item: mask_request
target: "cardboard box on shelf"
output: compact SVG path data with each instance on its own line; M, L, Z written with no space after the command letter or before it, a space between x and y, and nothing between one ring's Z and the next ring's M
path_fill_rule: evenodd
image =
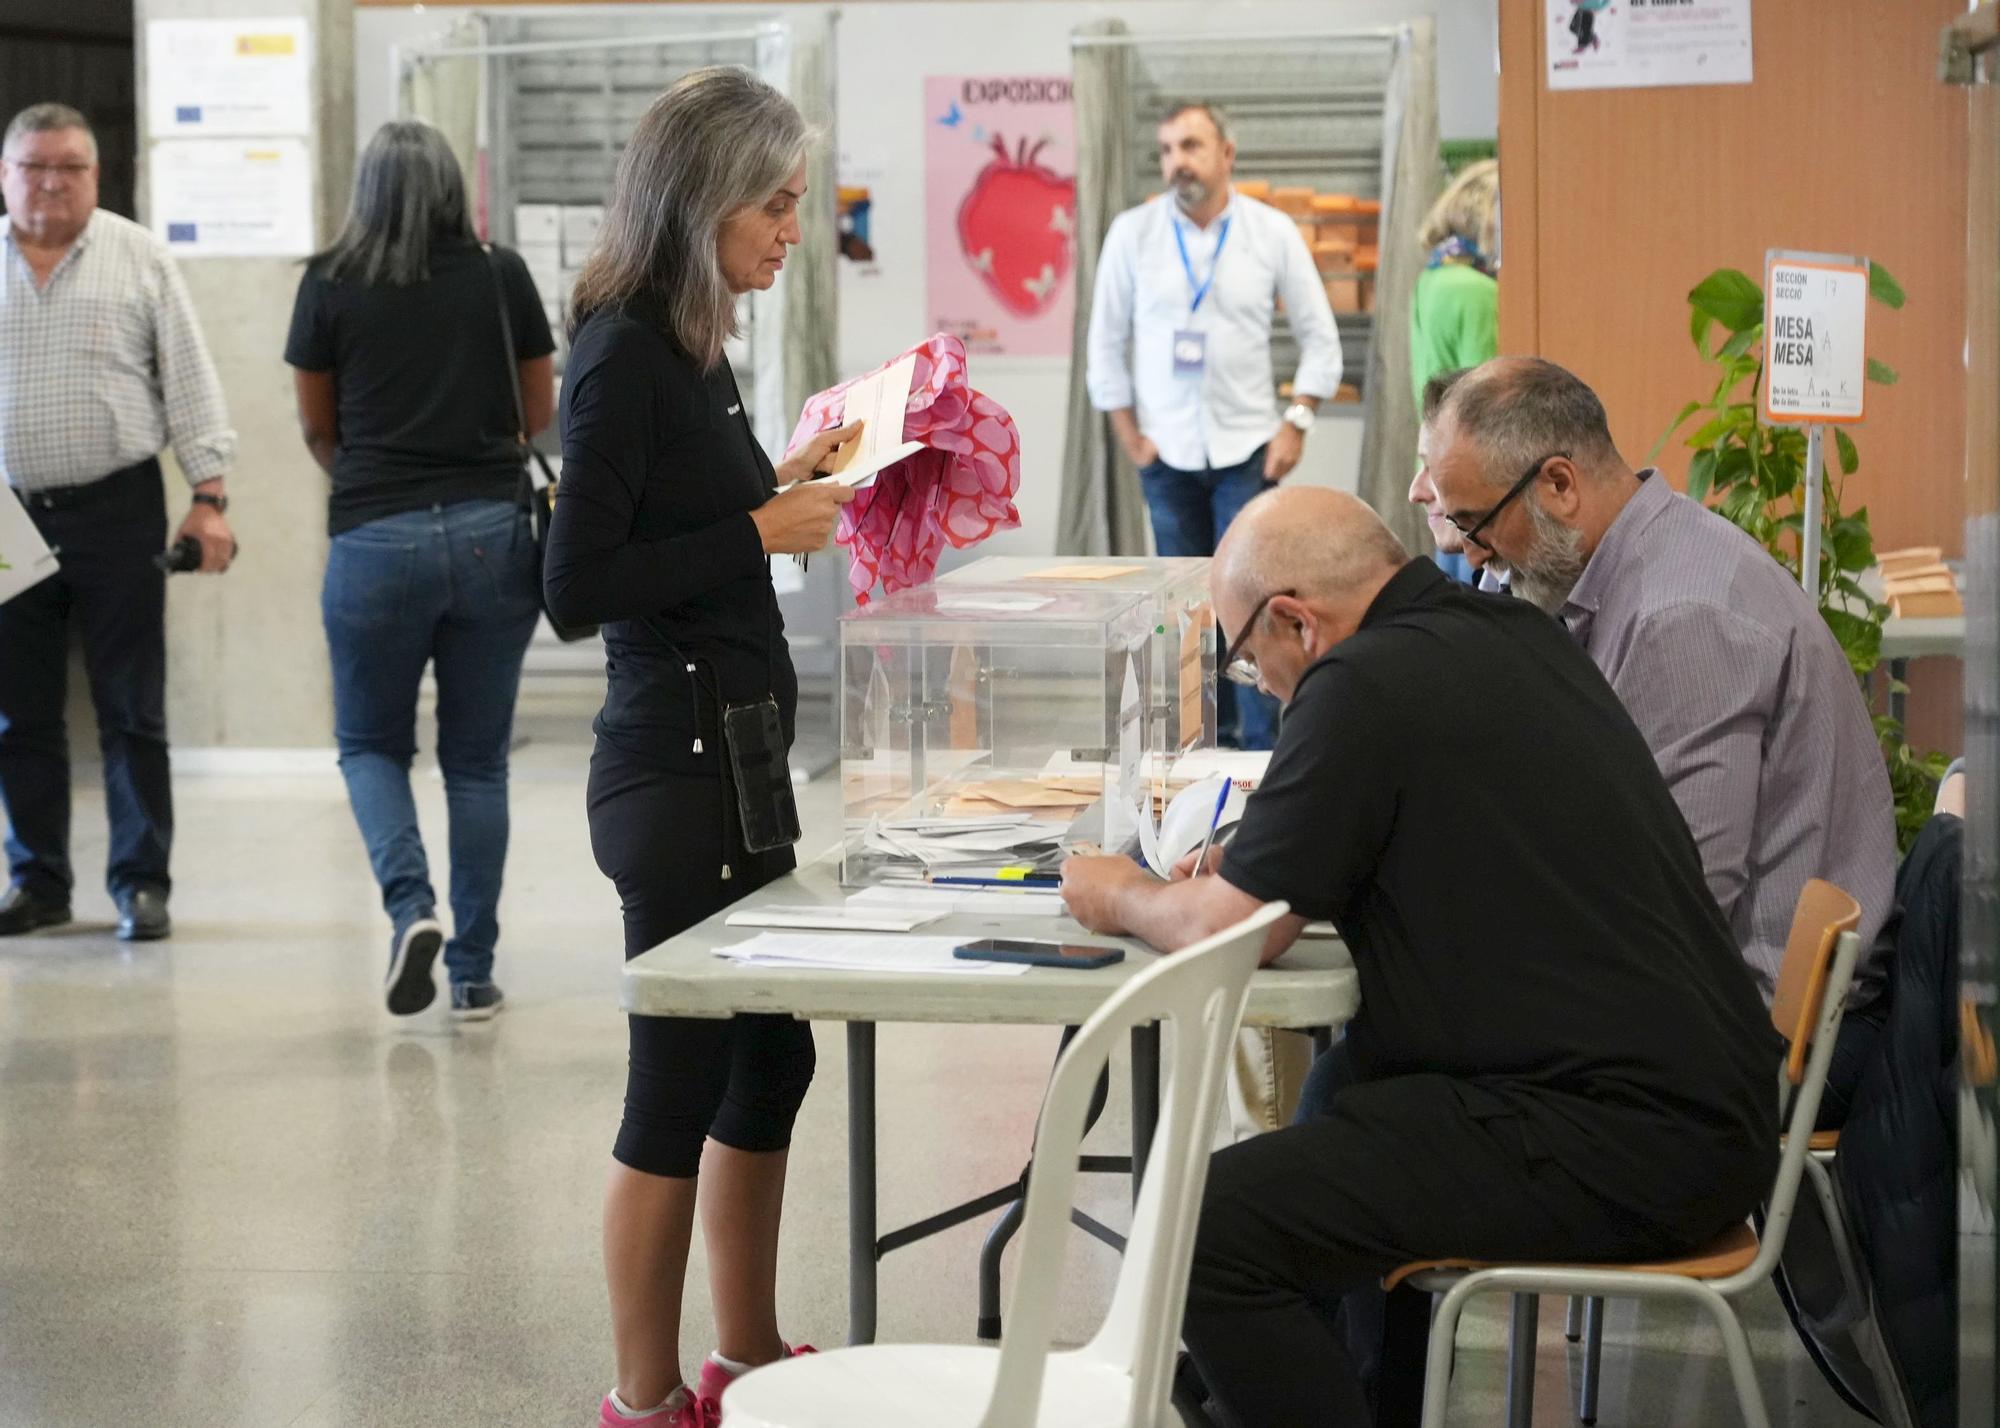
M1307 187L1275 187L1270 191L1269 203L1280 211L1294 218L1310 221L1312 213L1313 190Z
M1325 288L1330 306L1335 313L1359 313L1362 309L1361 282L1356 276L1328 278L1325 282Z
M1312 243L1311 250L1316 266L1322 275L1331 276L1343 274L1351 270L1355 250L1350 242L1323 239Z
M1268 203L1271 193L1271 185L1267 180L1237 180L1233 186L1236 194Z
M524 249L531 245L558 246L561 238L562 210L559 204L524 203L514 206L514 244Z
M604 211L602 205L570 205L563 208L561 237L564 265L570 268L580 267L595 241L603 220Z

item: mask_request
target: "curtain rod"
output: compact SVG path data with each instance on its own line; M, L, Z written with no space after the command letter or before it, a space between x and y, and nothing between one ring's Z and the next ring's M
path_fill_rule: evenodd
M785 25L772 22L753 29L692 34L685 32L651 36L585 38L458 47L444 46L413 49L404 52L409 60L448 59L503 55L517 55L558 52L575 49L617 49L700 46L723 42L750 41L786 35Z
M1234 38L1212 32L1072 35L1070 43L1072 49L1191 43L1228 43ZM1394 42L1408 35L1410 26L1404 24L1352 30L1276 32L1243 37L1252 42L1271 42L1364 40L1382 42Z

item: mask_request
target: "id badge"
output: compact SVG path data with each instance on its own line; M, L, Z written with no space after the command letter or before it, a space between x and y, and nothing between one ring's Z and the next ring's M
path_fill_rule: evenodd
M1173 372L1177 378L1193 380L1201 378L1205 367L1206 334L1200 331L1177 330L1172 337Z

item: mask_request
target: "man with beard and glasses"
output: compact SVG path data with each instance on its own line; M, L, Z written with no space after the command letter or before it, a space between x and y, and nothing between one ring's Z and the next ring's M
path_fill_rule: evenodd
M1553 362L1503 356L1450 381L1431 420L1426 469L1443 519L1490 571L1509 575L1512 592L1560 619L1604 673L1646 739L1700 850L1705 877L1768 1004L1800 889L1813 876L1833 881L1861 902L1863 946L1871 948L1892 903L1896 856L1893 801L1865 701L1848 661L1811 598L1766 550L1722 516L1675 492L1658 471L1629 469L1613 444L1602 404L1586 384ZM1856 974L1821 1113L1821 1126L1837 1126L1883 1021L1883 948L1873 948Z
M1157 128L1158 157L1167 192L1115 218L1101 250L1088 335L1087 387L1093 407L1108 414L1118 442L1139 471L1160 556L1208 556L1245 502L1288 475L1298 463L1318 405L1338 389L1342 368L1339 336L1314 260L1292 219L1231 189L1235 151L1228 118L1214 105L1189 103L1171 107ZM1217 701L1220 740L1248 749L1269 749L1276 734L1277 702L1255 691L1223 689ZM1271 352L1274 307L1280 300L1300 349L1291 405L1280 415Z

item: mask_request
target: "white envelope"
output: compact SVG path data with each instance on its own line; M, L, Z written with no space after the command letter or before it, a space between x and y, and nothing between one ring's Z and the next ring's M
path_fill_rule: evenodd
M39 533L17 495L10 488L0 498L0 605L5 603L59 570L58 560Z

